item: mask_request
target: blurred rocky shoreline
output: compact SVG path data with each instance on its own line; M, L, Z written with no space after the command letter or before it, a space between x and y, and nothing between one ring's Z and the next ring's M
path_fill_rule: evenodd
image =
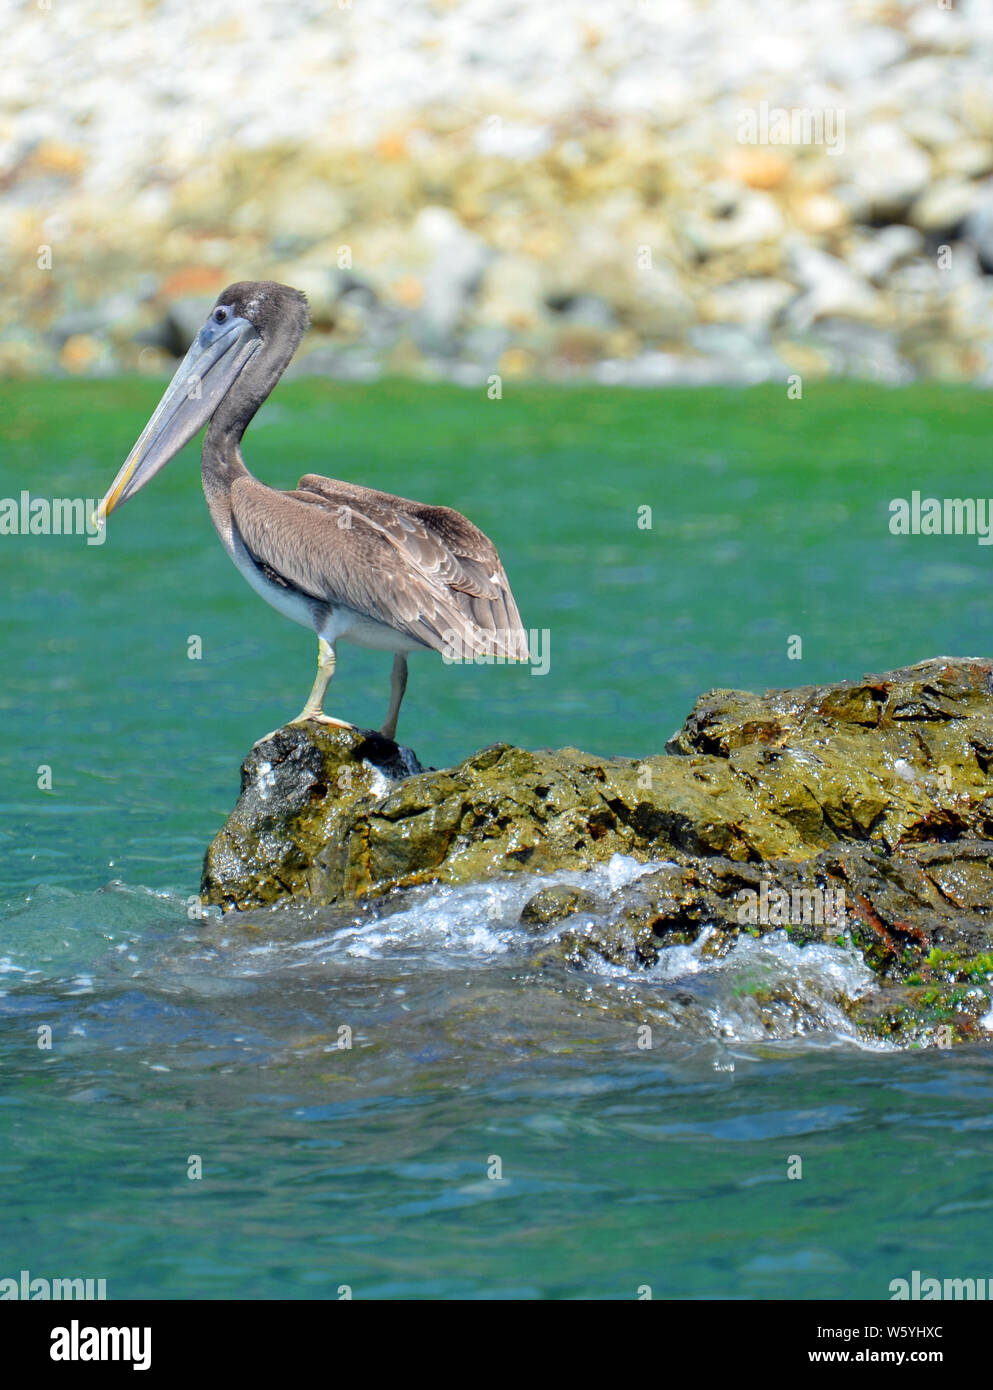
M234 278L278 278L306 291L314 326L296 370L365 380L393 372L483 385L493 374L641 385L732 383L845 374L893 384L921 377L993 383L993 11L979 4L866 3L748 4L741 0L633 0L614 8L557 0L540 7L416 0L399 10L378 0L248 9L223 1L199 17L179 0L79 4L25 12L8 28L0 114L0 374L162 372L184 351L216 292Z

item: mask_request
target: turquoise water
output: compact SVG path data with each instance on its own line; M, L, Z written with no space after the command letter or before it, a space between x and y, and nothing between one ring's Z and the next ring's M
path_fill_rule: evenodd
M895 1277L987 1275L993 1085L989 1049L901 1054L861 1047L831 1002L839 980L858 988L861 967L842 952L803 953L774 940L715 967L684 951L650 976L540 969L515 919L533 884L423 895L384 916L296 912L190 921L203 850L237 797L239 761L255 739L297 712L313 678L312 638L258 601L225 557L208 522L192 449L113 519L102 548L76 537L0 536L4 629L0 846L0 1273L106 1277L110 1297L336 1297L344 1284L358 1297L633 1297L644 1284L657 1296L884 1298ZM284 385L247 437L245 458L264 480L286 487L314 469L461 508L497 541L527 626L550 631L551 671L452 667L415 657L399 735L438 767L494 740L636 755L659 750L700 690L719 685L759 688L858 675L943 653L990 653L990 550L971 537L891 537L886 526L892 497L989 495L988 399L965 389L810 386L802 403L774 391L644 393L507 386L503 402L446 387L295 382ZM156 400L158 382L6 384L0 496L101 496ZM378 725L387 701L389 657L342 647L328 711ZM762 1020L751 992L781 980L804 1004ZM803 660L786 658L790 636L803 637ZM791 1154L802 1158L802 1180L786 1179ZM607 870L620 882L637 868L619 861Z

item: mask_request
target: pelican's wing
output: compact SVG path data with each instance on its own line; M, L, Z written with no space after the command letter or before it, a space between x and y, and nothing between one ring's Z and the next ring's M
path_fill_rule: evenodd
M381 528L402 555L405 563L415 565L422 573L464 596L459 605L482 630L498 634L498 648L513 659L527 659L527 639L510 585L496 549L487 536L460 513L448 507L432 506L376 490L315 475L301 477L295 497L309 494L342 518L353 508L369 522Z
M232 519L252 559L311 597L359 611L440 651L451 651L456 644L469 653L491 652L522 660L527 654L527 642L507 580L492 545L473 527L496 561L488 575L476 555L459 555L430 524L394 505L389 495L321 479L322 490L303 486L291 493L278 492L250 478L237 479L231 494ZM465 519L451 512L467 528Z

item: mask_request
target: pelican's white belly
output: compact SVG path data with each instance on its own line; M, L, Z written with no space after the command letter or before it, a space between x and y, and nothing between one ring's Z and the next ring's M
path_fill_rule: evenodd
M340 639L370 649L405 653L419 649L426 649L426 644L374 619L347 607L309 598L293 587L285 587L267 578L254 562L237 533L233 530L228 548L237 567L252 588L271 606L288 618L314 631L333 646Z
M232 530L230 541L227 547L238 569L249 584L267 603L285 616L302 625L316 631L317 605L293 587L284 587L266 578L253 561L236 530Z
M332 645L339 639L370 649L405 653L419 649L425 649L425 644L388 625L380 623L354 610L341 606L328 610L328 616L319 631L321 636Z

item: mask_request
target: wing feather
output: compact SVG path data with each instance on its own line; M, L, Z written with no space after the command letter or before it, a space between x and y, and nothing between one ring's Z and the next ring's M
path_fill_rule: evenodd
M292 493L271 489L252 478L238 478L231 492L232 519L252 557L319 602L347 606L441 651L451 651L454 637L469 654L493 653L520 660L527 657L527 640L509 584L493 543L462 515L449 508L428 506L371 489L306 474Z

